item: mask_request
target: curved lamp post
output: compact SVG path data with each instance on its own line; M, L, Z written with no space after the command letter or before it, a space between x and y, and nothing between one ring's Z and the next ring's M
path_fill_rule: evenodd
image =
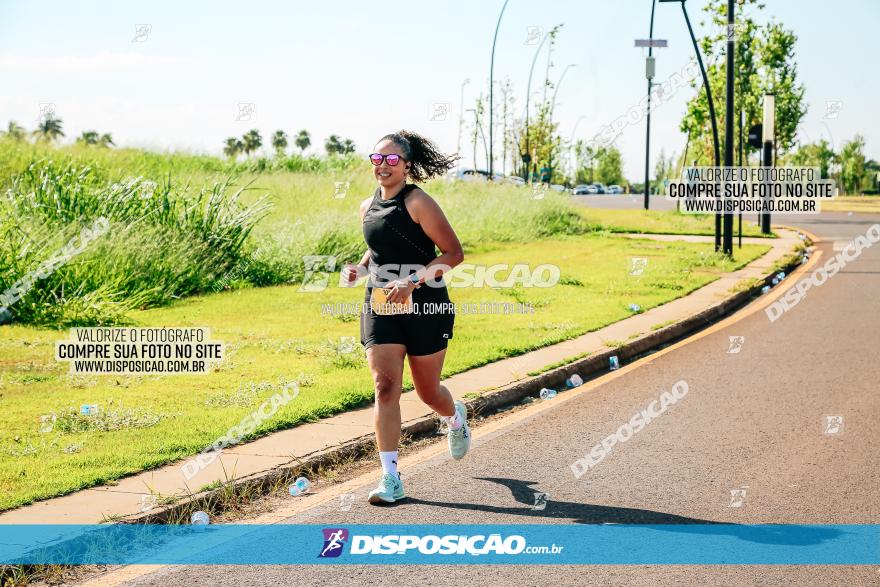
M551 130L552 128L552 123L553 113L555 109L557 94L562 81L564 78L567 72L571 67L574 67L578 64L568 64L563 71L556 85L551 103L550 116ZM552 181L552 132L551 135L551 140L550 159L548 162L548 168L550 168L551 179Z
M492 181L493 175L493 159L494 161L493 144L494 127L493 124L493 108L494 102L493 98L494 80L494 64L495 48L499 29L502 16L509 0L505 0L504 4L499 15L493 39L490 67L489 96L489 136L488 165L489 181Z
M694 48L703 79L706 91L713 135L714 155L715 167L720 167L720 153L717 123L710 85L700 52L699 47L692 28L685 5L685 0L659 0L659 2L680 2L685 20ZM715 232L715 250L719 251L721 243L721 215L716 213Z
M531 66L527 86L527 93L525 113L526 119L525 129L526 137L526 153L522 156L524 164L524 180L528 183L529 175L529 165L531 162L531 157L529 131L529 103L531 95L531 84L535 65L541 49L549 36L549 30L544 36L536 51Z

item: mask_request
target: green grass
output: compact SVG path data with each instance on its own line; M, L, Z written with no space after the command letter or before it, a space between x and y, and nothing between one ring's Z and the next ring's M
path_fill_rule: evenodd
M110 230L32 288L11 310L16 323L0 327L0 405L5 417L0 433L0 510L119 479L199 452L284 385L297 380L301 393L253 433L255 437L360 406L372 400L372 383L361 346L348 353L340 337L358 337L358 316L322 316L321 303L360 302L364 290L332 287L319 294L298 292L306 255L334 255L337 266L360 258L365 251L357 205L376 188L368 164L355 158L288 158L231 162L199 155L16 144L0 138L0 292L39 265L99 216L109 219ZM493 315L459 314L444 376L578 336L631 315L628 305L636 303L645 310L680 297L764 252L768 247L744 246L735 263L712 254L709 244L665 243L612 236L612 232L629 231L711 234L711 219L656 212L589 210L574 206L567 195L550 192L536 201L529 190L501 184L461 183L433 180L422 186L439 202L464 245L467 263L557 263L562 279L555 287L453 288L450 295L456 303L521 302L532 304L535 314ZM68 376L65 365L54 361L54 342L67 337L61 326L123 323L144 326L208 326L214 339L226 343L229 357L205 376ZM632 256L650 259L643 276L630 276ZM98 404L97 416L80 416L81 404ZM413 389L408 374L403 387Z
M821 211L840 212L869 213L880 213L880 196L873 196L864 195L860 196L841 196L821 203Z
M163 155L137 151L78 148L54 149L0 141L0 184L8 188L0 198L0 292L51 259L85 226L105 217L110 229L71 260L33 283L33 288L10 311L15 322L53 326L124 324L128 310L161 306L181 297L231 288L297 283L304 278L306 255L334 256L337 266L360 259L365 250L358 211L360 202L376 188L368 163L353 161L344 164L327 160L313 171L288 170L278 162L262 173L219 160L191 155ZM553 192L536 201L528 190L508 185L451 182L434 179L423 186L440 203L468 253L558 235L582 234L602 229L579 214L564 195ZM346 191L337 191L337 183L349 185Z
M581 353L557 362L547 365L539 370L527 372L529 376L536 376L557 368L577 361L588 356L589 352Z
M361 348L350 354L340 351L340 337L358 337L358 321L321 314L321 303L360 302L364 289L333 286L320 293L299 292L296 285L233 290L215 295L188 297L168 306L129 312L130 322L144 326L208 326L213 339L226 343L230 357L208 375L68 377L65 366L54 361L54 343L68 333L15 324L0 327L0 407L4 414L4 425L0 431L0 509L7 509L39 499L64 494L168 463L201 451L286 383L295 379L302 385L298 398L283 407L255 432L257 436L363 405L372 399L373 387ZM510 244L466 257L468 263L556 263L570 284L543 288L451 288L454 303L521 301L535 306L535 314L459 315L444 368L445 376L578 336L632 315L627 305L636 303L646 310L684 295L765 252L769 247L749 245L738 251L735 263L712 254L710 243L669 243L590 234L554 237L525 244ZM650 262L643 276L630 276L631 257L648 257ZM99 404L99 419L78 416L77 411L81 404ZM57 424L50 432L41 432L41 417L55 415ZM413 387L407 370L404 386Z
M714 235L714 216L701 214L687 214L671 211L643 210L645 209L630 210L580 207L584 216L592 223L598 223L611 232L621 233L668 234L684 235L688 234L699 235ZM764 235L754 223L744 219L743 224L743 237L775 237L775 235ZM734 230L738 231L738 219L734 219Z

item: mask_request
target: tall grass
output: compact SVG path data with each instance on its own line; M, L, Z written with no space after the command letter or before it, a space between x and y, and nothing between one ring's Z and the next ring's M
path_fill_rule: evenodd
M214 282L249 254L246 241L255 225L270 208L264 197L247 206L239 201L244 188L233 189L228 182L219 182L196 189L176 185L171 179L158 183L139 178L116 182L96 166L82 166L72 161L41 159L33 161L9 180L9 188L0 200L0 292L10 287L23 276L33 274L43 261L58 257L67 243L75 243L84 250L47 275L35 280L29 291L8 310L16 321L48 325L65 326L124 322L127 310L164 304L175 298L209 290ZM106 220L110 231L90 241L76 240L77 234L100 218Z
M24 170L32 161L42 158L62 158L83 166L97 166L112 174L123 176L142 176L153 178L172 176L181 181L195 175L233 176L237 175L281 171L311 173L343 172L357 168L365 169L370 165L355 155L320 157L315 155L305 156L295 154L279 157L254 157L243 159L224 159L213 156L180 152L154 152L131 148L109 149L78 144L56 147L42 143L17 142L0 136L0 187L7 188L7 181Z
M0 256L0 293L56 253L84 227L103 217L110 223L109 233L90 242L86 250L43 279L34 280L33 289L9 309L15 321L60 327L126 322L127 311L165 304L180 297L232 287L262 286L302 281L305 273L304 256L322 255L335 257L337 266L359 260L366 249L358 211L361 200L375 192L375 183L368 163L351 157L305 158L296 156L242 163L197 155L152 153L131 149L113 150L75 146L58 149L0 139ZM508 185L450 182L439 178L421 186L440 203L467 252L496 247L504 243L527 242L561 234L577 234L603 228L572 208L566 195L549 192L537 200L529 190ZM339 198L334 186L337 181L349 185L345 198Z

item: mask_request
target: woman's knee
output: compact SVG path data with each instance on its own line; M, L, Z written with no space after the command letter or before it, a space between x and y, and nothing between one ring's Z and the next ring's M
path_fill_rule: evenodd
M375 379L375 398L377 403L385 404L386 403L393 403L398 401L401 393L401 382L384 377L380 377Z

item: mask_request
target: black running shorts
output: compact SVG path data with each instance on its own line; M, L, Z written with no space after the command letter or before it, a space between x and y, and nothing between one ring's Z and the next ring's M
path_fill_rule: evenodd
M371 286L367 286L364 307L360 319L361 344L366 348L378 344L401 344L405 346L407 354L411 356L419 356L432 354L446 348L448 341L452 339L455 314L449 305L450 301L446 287L434 288L424 284L413 292L413 307L418 313L383 315L372 312L369 305Z

